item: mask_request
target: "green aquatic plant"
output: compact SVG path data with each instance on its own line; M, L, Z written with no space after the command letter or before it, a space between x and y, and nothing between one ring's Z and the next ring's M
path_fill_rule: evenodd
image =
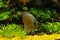
M19 18L20 18L22 13L20 11L16 11L15 13L15 9L11 9L11 10L6 9L6 10L0 12L0 21L3 21L9 19L10 21L10 17L12 19L13 18L19 20Z
M57 17L57 11L53 9L52 10L52 17Z
M23 14L19 11L18 10L16 14L13 14L13 18L17 19L18 21L22 15Z
M11 10L6 10L1 12L0 13L0 20L5 20L9 18L10 16L9 15L11 14Z
M29 10L38 20L41 19L43 21L48 21L46 20L50 19L51 13L52 12L47 9L45 10L47 11L44 11L39 9L39 10L34 8L30 8L30 10Z
M46 24L42 24L42 29L44 29L47 34L48 32L51 33L60 33L60 23L58 22L52 22L54 23L47 22Z
M4 0L0 0L0 8L3 7L5 7L6 6L3 1Z
M47 8L45 10L33 8L31 8L30 7L29 12L31 12L31 14L32 14L38 19L36 20L41 20L43 22L50 20L53 20L50 18L54 18L57 17L57 11L54 9L52 9L52 11Z
M36 16L37 14L37 10L34 8L30 8L30 10L29 10L32 14Z
M23 10L28 11L28 8L27 7L23 7Z
M15 34L20 35L21 38L25 37L26 33L23 29L21 25L11 24L7 24L6 26L4 25L0 26L2 27L2 30L0 32L0 36L7 37L7 38L11 38L15 36Z

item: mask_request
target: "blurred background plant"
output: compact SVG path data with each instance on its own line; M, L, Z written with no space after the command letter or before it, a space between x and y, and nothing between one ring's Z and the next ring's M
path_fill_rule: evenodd
M42 31L46 33L60 33L60 22L51 22L53 23L48 22L44 24L42 22L41 26L40 31Z
M26 32L24 31L22 27L24 26L20 25L12 24L8 24L5 26L6 25L1 25L0 34L0 36L4 37L11 38L15 37L15 34L20 35L21 38L24 38L26 36Z
M47 8L45 10L33 8L30 8L29 13L30 11L32 15L33 14L37 19L38 20L42 22L45 22L50 20L55 21L50 18L55 18L56 17L57 19L57 16L58 18L57 13L55 9L52 9L52 11Z

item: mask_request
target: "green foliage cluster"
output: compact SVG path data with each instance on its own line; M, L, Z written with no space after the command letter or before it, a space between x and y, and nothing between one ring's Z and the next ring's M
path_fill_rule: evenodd
M60 33L60 22L54 22L52 23L48 22L44 24L42 23L41 27L43 31L44 29L46 33Z
M5 20L9 18L10 16L9 15L11 14L11 10L7 10L7 11L2 12L4 11L0 12L0 20Z
M29 11L28 8L24 7L23 9L28 11L31 12L31 14L32 14L38 19L36 20L41 20L43 22L50 20L53 20L51 18L57 17L57 13L56 10L52 9L52 11L51 12L48 8L44 10L39 10L34 8L30 8ZM5 20L9 18L10 18L10 14L11 14L13 10L8 10L10 11L7 10L3 12L0 12L1 16L0 14L0 20ZM14 18L19 20L19 16L20 18L22 13L19 11L15 12L17 13L11 15L13 19Z
M13 18L17 19L18 21L22 15L23 14L19 11L18 10L16 14L13 14Z
M5 2L7 3L9 0L6 0L6 1L5 0L0 0L0 22L2 21L2 22L6 20L6 21L8 21L7 23L7 25L3 25L1 22L0 24L2 24L2 25L0 25L0 27L1 29L0 29L0 36L7 37L7 38L11 38L15 36L15 34L20 35L22 38L25 37L26 34L26 32L23 30L23 28L22 28L23 26L12 23L12 24L8 24L9 22L8 20L12 19L13 17L14 19L19 20L21 16L21 12L20 11L17 11L17 8L12 8L11 10L8 4L5 5ZM4 1L5 1L5 2ZM7 6L7 7L6 7Z
M12 14L12 11L14 10L4 10L6 11L1 11L0 14L0 21L9 19L10 18L14 18L19 20L19 17L21 17L21 12L19 11L16 12L16 14Z
M57 13L56 10L52 9L52 11L51 11L47 8L44 10L40 10L39 8L39 10L34 8L30 8L29 11L30 12L38 19L36 20L41 20L43 22L50 20L53 20L51 18L57 17Z
M0 21L6 20L10 18L20 19L18 18L21 16L21 12L16 10L18 9L18 7L14 8L16 7L12 8L14 6L10 7L12 5L8 5L11 3L9 3L11 0L10 1L8 0L0 0ZM12 0L13 1L15 0Z
M5 7L5 5L3 1L4 0L0 0L0 8L3 7Z
M26 32L24 31L22 27L24 26L20 25L12 24L8 24L5 26L6 25L1 25L0 28L1 26L0 32L0 36L7 37L7 38L11 38L15 36L15 34L20 35L22 38L26 36Z

